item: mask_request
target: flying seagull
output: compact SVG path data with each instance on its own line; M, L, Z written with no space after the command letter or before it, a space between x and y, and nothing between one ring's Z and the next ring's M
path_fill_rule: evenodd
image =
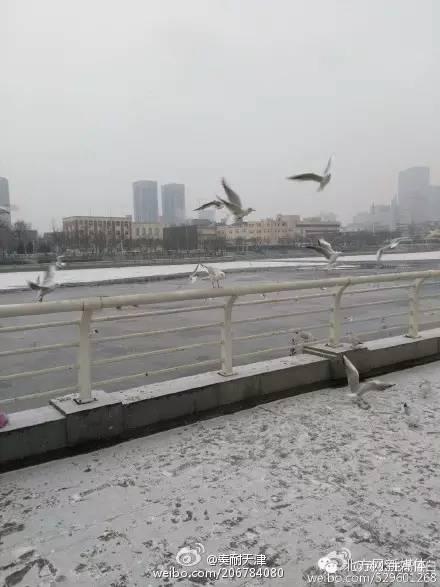
M204 210L208 208L213 207L219 210L224 208L225 207L223 202L221 201L220 200L218 196L215 196L218 198L215 200L213 200L201 205L197 208L193 210L195 211L199 211Z
M208 272L208 277L211 281L212 286L213 288L217 286L219 289L221 281L225 279L225 273L222 271L209 265L205 265L200 263L196 267L194 271L190 276L190 281L192 282L196 281L199 268Z
M330 170L333 156L331 156L328 161L327 165L322 175L314 173L307 173L299 174L292 176L286 178L290 180L303 181L314 181L319 183L318 191L322 191L325 187L330 181L331 177Z
M405 237L400 237L394 239L389 243L379 248L376 254L376 262L379 263L382 256L385 251L395 249L402 241L406 241L409 240Z
M370 391L382 391L395 385L394 383L387 382L379 380L373 380L360 384L359 379L359 372L350 360L344 355L343 357L348 383L351 391L348 395L354 399L358 406L364 409L370 409L370 404L363 398L364 394Z
M11 211L16 210L17 210L17 207L12 205L8 206L9 205L0 205L0 212L6 213L7 214L11 214Z
M318 245L309 245L305 248L313 249L325 257L329 261L327 267L329 268L334 265L337 259L341 253L340 251L335 251L332 247L330 243L325 240L321 238L322 239L318 239Z
M222 185L224 189L228 199L219 198L220 201L235 218L236 222L242 221L244 217L248 215L255 210L252 208L243 208L241 200L237 193L231 189L224 178L222 178Z
M42 303L44 296L53 291L58 285L55 281L56 269L56 264L51 264L45 272L43 278L42 282L40 282L40 276L37 276L36 281L27 281L30 288L34 290L39 291L39 296L38 301Z
M65 267L67 265L62 260L64 257L64 255L60 255L58 256L57 256L55 265L56 267L56 269L61 269Z

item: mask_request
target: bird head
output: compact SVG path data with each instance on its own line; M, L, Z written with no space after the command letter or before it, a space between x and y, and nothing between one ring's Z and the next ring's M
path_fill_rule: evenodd
M249 214L254 211L256 210L250 207L246 210L248 214Z

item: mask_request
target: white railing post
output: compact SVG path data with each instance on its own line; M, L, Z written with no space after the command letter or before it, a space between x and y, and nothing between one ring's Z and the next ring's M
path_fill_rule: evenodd
M224 319L221 331L221 369L219 373L224 376L231 376L233 373L232 350L232 308L237 296L230 296L226 302L224 308Z
M80 340L78 358L79 369L78 374L78 386L79 394L77 400L78 403L87 403L93 401L91 386L91 355L90 332L90 327L93 311L85 309L82 312L79 328L79 334Z
M406 336L412 338L417 338L419 335L420 304L419 296L421 287L426 278L417 278L411 287L409 295L409 323L408 332Z
M334 296L334 303L332 315L330 322L329 335L328 346L335 347L339 345L341 337L342 330L341 317L341 299L343 293L350 283L346 283L338 289Z

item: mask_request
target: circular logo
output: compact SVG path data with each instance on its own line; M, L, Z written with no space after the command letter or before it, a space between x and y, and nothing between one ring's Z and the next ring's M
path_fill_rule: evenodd
M346 548L342 548L336 551L332 551L318 561L318 567L328 573L333 574L344 569L348 567L351 556L351 552Z
M201 561L201 553L205 552L204 546L200 543L196 543L194 548L186 547L181 548L178 552L176 556L176 560L180 565L188 567L193 566L197 564Z

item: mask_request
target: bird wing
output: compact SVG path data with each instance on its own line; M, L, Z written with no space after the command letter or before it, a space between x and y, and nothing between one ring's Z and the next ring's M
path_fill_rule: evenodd
M343 356L346 374L348 382L350 388L353 393L357 393L359 386L359 372L350 360L345 356Z
M329 173L331 167L333 156L330 156L329 160L328 161L327 165L323 173L324 177L325 176Z
M213 201L208 202L195 209L194 211L198 211L203 210L210 207L214 207L218 208L219 207L218 203L219 204L217 200L213 200Z
M56 268L55 264L50 264L43 277L42 286L43 287L49 287L53 285L55 280Z
M239 206L229 201L219 198L220 200L227 209L234 215L239 214L242 212L242 208Z
M228 198L230 203L241 209L242 209L242 205L241 200L237 193L230 188L225 179L226 178L222 178L222 185Z
M324 255L324 253L323 248L318 245L308 245L305 247L314 250L320 254L320 255Z
M319 183L322 181L323 177L320 175L313 173L303 173L305 174L300 174L289 177L287 179L291 180L306 181L315 181Z
M38 283L30 281L27 281L28 284L31 289L36 290L40 290L40 285Z
M330 260L335 254L335 252L330 243L323 239L318 239L319 246L322 248L322 251L325 257Z
M376 262L379 262L382 256L385 249L386 248L383 247L379 248L376 254Z

